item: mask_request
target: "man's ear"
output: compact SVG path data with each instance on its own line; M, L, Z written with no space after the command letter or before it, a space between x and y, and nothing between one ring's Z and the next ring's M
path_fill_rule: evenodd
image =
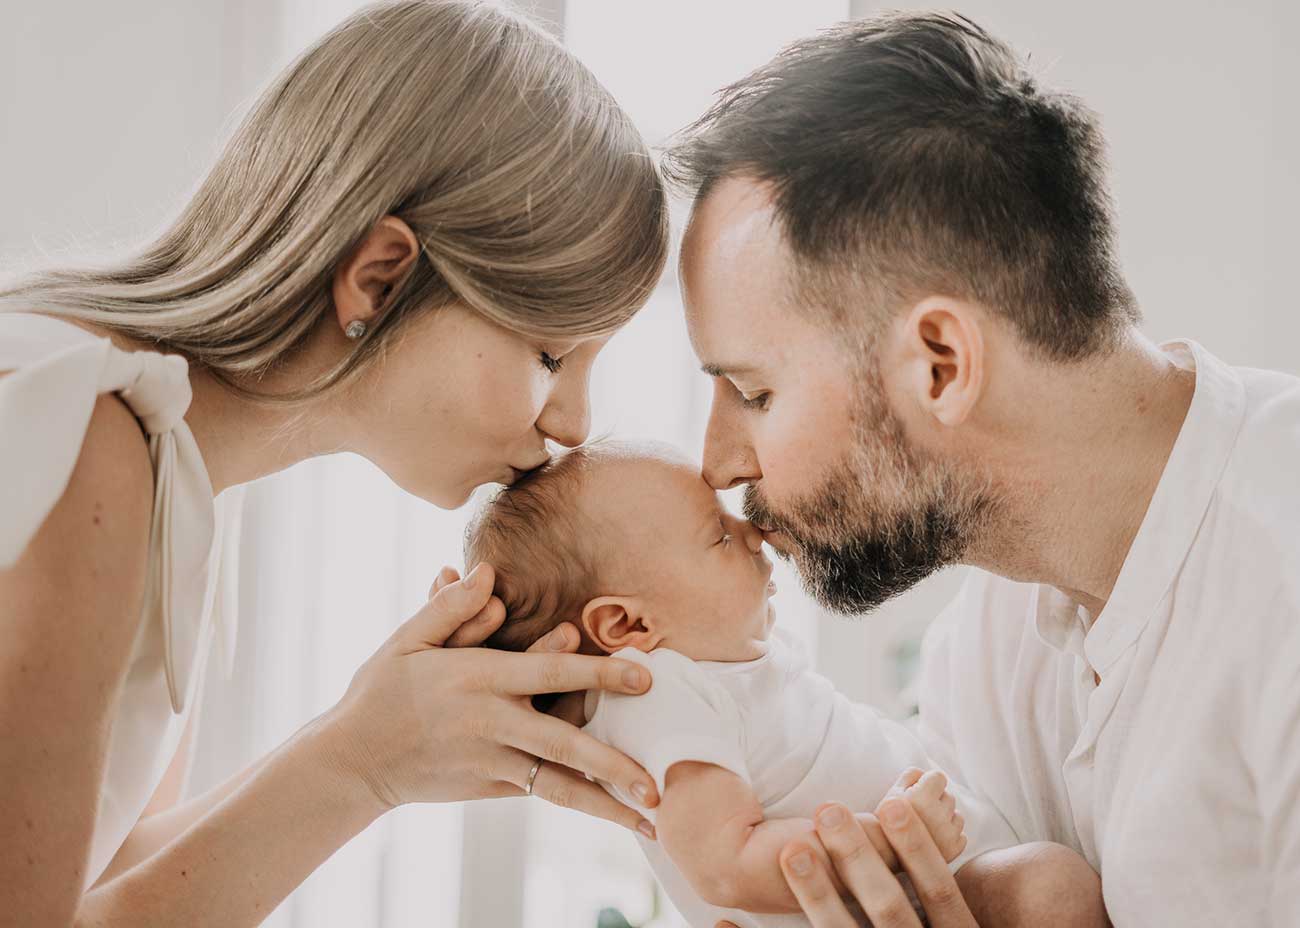
M371 325L387 303L392 291L411 270L420 253L420 243L404 220L390 215L380 219L365 238L335 269L332 284L332 292L338 324L344 332L351 323L359 321Z
M917 303L905 318L900 347L899 366L904 372L902 385L922 411L946 427L955 427L966 421L978 402L984 386L985 344L982 327L989 319L982 310L967 301L931 296Z
M612 653L626 646L648 653L661 643L663 636L648 626L642 611L640 602L634 597L604 596L594 599L585 606L581 618L583 627L589 639L606 653Z

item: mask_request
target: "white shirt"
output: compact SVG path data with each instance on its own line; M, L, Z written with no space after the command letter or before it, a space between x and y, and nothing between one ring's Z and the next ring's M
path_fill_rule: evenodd
M15 564L65 490L76 463L99 394L119 395L147 431L155 485L144 603L113 720L86 874L87 887L97 880L131 831L169 766L197 701L211 643L218 640L228 669L235 647L234 591L240 491L226 493L216 504L206 468L184 418L192 398L185 359L149 351L128 352L78 327L50 316L0 312L0 371L12 371L0 383L0 571Z
M840 800L856 811L872 811L907 766L932 767L914 734L867 706L854 703L835 691L829 680L813 671L796 640L775 629L765 656L746 662L695 662L675 651L660 649L648 654L625 648L614 655L647 666L654 677L651 690L640 696L590 692L587 704L588 732L639 761L663 792L667 770L679 761L706 761L732 771L751 785L767 818L810 817L825 800ZM809 925L806 917L791 915L755 915L711 906L697 896L658 843L641 839L643 850L670 899L692 926L711 928L723 917L744 928ZM953 864L954 869L980 852L1013 843L1010 833L996 815L980 807L956 785L949 787L967 823L968 848Z
M1249 925L1291 928L1300 924L1300 380L1279 373L1228 367L1193 342L1165 347L1179 364L1196 370L1195 394L1175 446L1107 604L1095 622L1064 594L1047 586L1013 582L976 571L925 640L920 696L922 741L938 763L998 810L1021 841L1052 840L1079 850L1101 874L1107 908L1116 927Z

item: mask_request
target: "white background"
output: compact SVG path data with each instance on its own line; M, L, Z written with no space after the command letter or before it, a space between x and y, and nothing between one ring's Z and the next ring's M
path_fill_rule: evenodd
M1110 143L1123 260L1153 338L1193 337L1232 363L1299 371L1300 303L1295 296L1295 218L1300 211L1300 58L1293 49L1300 16L1283 0L1247 0L1232 4L1099 0L1093 3L973 0L959 9L1028 53L1043 79L1079 93L1101 114ZM146 235L174 212L208 164L235 115L265 81L309 41L357 6L352 0L201 0L4 3L0 17L0 274L61 256L98 255ZM420 601L439 565L458 561L463 513L442 513L397 491L363 461L339 458L310 463L252 488L246 515L240 649L234 681L211 673L191 788L216 783L270 748L339 696L356 666ZM619 905L637 925L656 917L654 889L633 842L617 830L533 803L514 801L399 809L339 853L270 918L273 926L505 926L589 928L603 905ZM541 13L562 26L566 40L630 111L653 144L703 110L713 90L765 59L786 41L876 5L842 0L759 2L736 0L536 0ZM671 274L648 308L606 349L593 383L596 431L664 438L698 453L709 392L688 349ZM958 577L938 577L866 621L821 619L785 576L778 602L782 617L813 646L822 668L848 694L901 710L899 653L941 606Z

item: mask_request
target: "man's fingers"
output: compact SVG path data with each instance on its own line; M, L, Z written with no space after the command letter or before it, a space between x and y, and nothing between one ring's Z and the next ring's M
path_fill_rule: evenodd
M652 840L657 840L653 826L642 814L618 801L603 788L585 779L580 773L546 761L539 770L534 782L533 795L538 796L560 807L572 809L615 823Z
M876 928L920 928L920 923L901 885L880 856L868 836L849 809L840 803L828 803L819 809L815 818L817 834L828 853L841 880L860 903Z
M633 662L603 656L559 653L542 656L527 653L523 654L503 654L502 673L498 676L496 685L499 692L509 695L524 696L595 689L634 695L638 695L649 689L652 677L647 669Z
M977 928L974 918L966 904L948 867L934 840L908 801L900 797L889 797L883 801L878 809L878 817L912 884L933 928ZM877 928L884 928L869 911Z
M782 871L791 890L798 901L813 928L857 928L856 923L840 898L822 864L806 843L801 841L794 841L784 848L779 858Z
M521 716L521 723L505 734L505 740L513 747L550 762L615 785L645 807L654 807L658 802L658 792L651 777L626 755L567 723L546 715L529 711Z

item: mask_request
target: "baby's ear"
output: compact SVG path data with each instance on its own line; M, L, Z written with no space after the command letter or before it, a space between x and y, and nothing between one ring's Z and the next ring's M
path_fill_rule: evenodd
M652 651L660 643L662 636L650 629L643 623L639 604L635 597L604 596L591 600L584 608L581 621L588 637L607 654L626 647L631 647L644 652Z

